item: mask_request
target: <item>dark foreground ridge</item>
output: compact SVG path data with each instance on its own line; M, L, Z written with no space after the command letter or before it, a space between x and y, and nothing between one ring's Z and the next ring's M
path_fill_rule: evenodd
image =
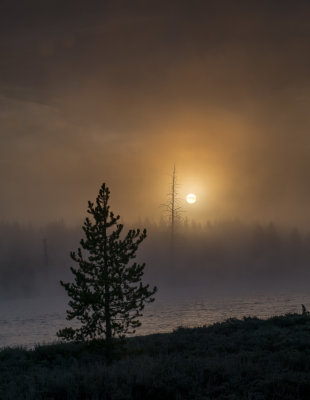
M146 400L174 399L203 400L240 400L244 399L259 400L287 400L310 399L310 318L308 313L273 317L267 320L261 320L256 318L232 319L207 327L191 328L180 328L170 334L160 334L131 338L128 342L127 348L118 354L118 359L110 365L106 364L101 347L82 344L60 344L40 346L32 350L6 348L0 351L0 396L1 400L12 399L72 399L123 400L127 399Z

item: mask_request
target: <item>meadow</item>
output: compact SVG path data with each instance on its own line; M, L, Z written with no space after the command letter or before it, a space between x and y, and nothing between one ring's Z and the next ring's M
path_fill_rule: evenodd
M62 343L38 346L31 350L20 348L3 348L0 352L0 399L5 400L33 399L86 400L156 400L166 399L179 400L278 400L308 400L310 396L310 317L306 312L302 314L289 314L270 318L266 320L250 317L240 319L229 319L223 322L195 328L181 327L170 333L135 337L128 339L125 346L116 346L114 361L110 365L106 362L102 343Z

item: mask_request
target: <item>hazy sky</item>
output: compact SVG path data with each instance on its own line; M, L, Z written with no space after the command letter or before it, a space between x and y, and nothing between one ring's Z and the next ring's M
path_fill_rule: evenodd
M0 4L0 220L48 221L58 218L73 222L84 217L88 199L95 198L101 183L105 181L111 188L113 209L129 221L140 217L159 217L162 211L159 205L165 201L173 165L176 164L181 196L192 191L198 195L196 206L184 206L186 216L202 220L237 217L244 220L271 220L310 225L310 1L291 0L271 1L194 1L168 0L128 1L61 1L2 0Z

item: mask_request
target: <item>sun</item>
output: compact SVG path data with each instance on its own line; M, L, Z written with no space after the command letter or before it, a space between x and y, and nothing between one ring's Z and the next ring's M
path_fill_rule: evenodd
M194 204L195 203L197 199L195 194L191 193L187 195L186 198L187 203L192 204Z

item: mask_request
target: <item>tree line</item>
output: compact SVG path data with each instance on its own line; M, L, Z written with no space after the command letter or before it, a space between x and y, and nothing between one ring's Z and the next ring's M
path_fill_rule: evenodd
M151 283L162 288L169 285L171 281L182 284L197 283L208 286L209 281L232 283L244 281L248 285L269 280L270 283L282 280L304 282L310 269L310 233L294 229L285 229L271 223L267 224L242 223L236 220L199 223L185 219L175 227L175 269L172 269L169 262L170 242L169 222L165 219L155 222L145 219L125 226L146 227L148 234L148 240L144 241L137 256L139 260L147 263L146 276ZM62 294L62 289L59 284L59 280L68 281L72 275L69 268L72 264L69 255L76 246L83 234L80 224L74 227L67 226L64 221L60 220L39 227L14 223L0 223L0 297L23 296L48 292Z

